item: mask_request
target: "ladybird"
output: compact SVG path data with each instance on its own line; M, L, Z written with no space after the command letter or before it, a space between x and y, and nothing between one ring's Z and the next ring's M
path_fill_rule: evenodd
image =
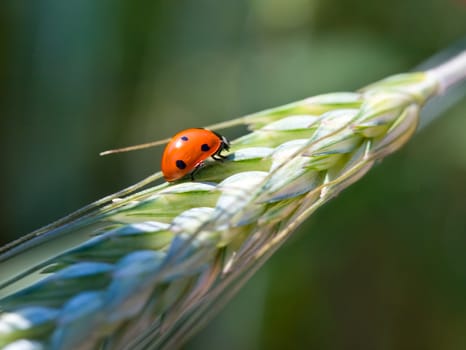
M230 147L230 143L228 139L221 135L209 130L200 128L191 128L182 131L173 136L167 145L162 155L161 168L164 178L169 182L180 179L189 174L192 180L194 179L194 174L203 164L205 160L211 157L215 160L220 161L227 158L220 153L224 150L228 151Z

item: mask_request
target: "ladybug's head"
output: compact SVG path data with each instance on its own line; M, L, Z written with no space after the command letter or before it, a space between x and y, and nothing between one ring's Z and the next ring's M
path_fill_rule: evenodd
M229 151L230 147L230 142L225 136L221 135L220 134L221 141L222 139L223 149L226 149L224 150Z
M229 151L230 147L230 141L224 136L214 131L211 131L221 140L222 144L221 148L224 150Z

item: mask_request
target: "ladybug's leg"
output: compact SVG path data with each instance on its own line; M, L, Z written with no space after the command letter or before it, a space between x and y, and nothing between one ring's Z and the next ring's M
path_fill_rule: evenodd
M218 161L223 162L223 160L227 158L227 157L220 154L214 154L211 156L214 160Z
M200 168L204 166L204 162L200 162L199 164L195 166L194 170L190 173L190 177L191 181L192 181L196 180L194 179L194 175L200 170Z
M228 157L223 155L220 153L224 150L227 150L228 152L229 147L227 144L223 143L222 142L222 146L218 149L216 153L215 153L211 156L214 160L218 161L222 161Z

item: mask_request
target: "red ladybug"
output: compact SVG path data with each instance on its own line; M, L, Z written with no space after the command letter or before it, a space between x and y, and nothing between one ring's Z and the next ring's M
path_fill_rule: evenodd
M161 168L164 178L169 182L177 180L189 174L192 180L194 174L207 158L211 157L215 160L222 160L227 157L220 155L223 150L229 151L230 145L229 140L223 136L212 131L200 128L190 128L182 131L174 135L166 147L163 154L161 164Z

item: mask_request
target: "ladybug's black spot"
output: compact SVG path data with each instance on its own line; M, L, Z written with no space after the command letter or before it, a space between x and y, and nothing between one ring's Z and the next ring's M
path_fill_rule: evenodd
M202 144L201 147L201 151L205 152L210 150L210 149L209 145L205 144Z
M189 139L187 136L183 136L182 135L181 140L186 141L190 140Z
M176 167L180 169L185 169L186 167L186 163L182 160L177 160L176 163Z

